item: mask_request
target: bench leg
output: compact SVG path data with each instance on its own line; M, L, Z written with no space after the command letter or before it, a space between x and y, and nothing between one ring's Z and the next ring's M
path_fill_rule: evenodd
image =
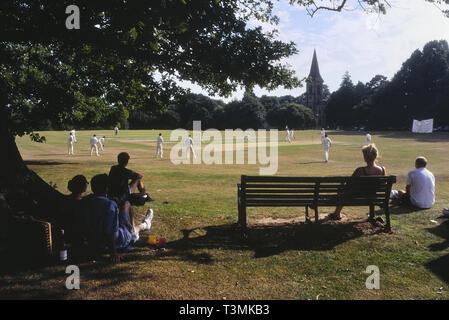
M305 222L309 222L310 221L308 207L307 205L305 208L305 217L306 215L305 220Z
M318 207L316 207L314 208L315 214L315 221L317 224L319 220Z
M372 220L376 219L375 218L375 209L374 205L370 205L369 219Z
M390 215L390 213L388 205L385 207L386 223L386 228L388 232L391 232Z
M238 224L244 229L246 229L247 224L246 223L246 207L244 206L239 206L238 210L239 210L238 216L239 216L238 220Z

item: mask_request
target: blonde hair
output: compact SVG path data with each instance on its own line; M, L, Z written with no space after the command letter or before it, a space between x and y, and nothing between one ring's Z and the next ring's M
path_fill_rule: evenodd
M377 158L379 154L378 150L375 145L376 144L370 144L366 146L365 145L362 149L362 152L364 156L365 160L373 161L374 162Z

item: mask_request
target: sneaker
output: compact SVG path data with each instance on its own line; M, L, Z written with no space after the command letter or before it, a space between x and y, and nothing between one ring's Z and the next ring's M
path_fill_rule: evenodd
M146 202L152 202L156 200L152 198L151 198L148 193L147 193L143 195L143 199L144 198Z
M152 209L148 209L148 210L143 220L141 225L143 230L149 230L151 227L152 220L154 215Z

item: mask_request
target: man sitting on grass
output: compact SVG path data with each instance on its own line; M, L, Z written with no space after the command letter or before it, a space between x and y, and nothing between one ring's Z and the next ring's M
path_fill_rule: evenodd
M83 212L86 221L88 240L90 248L97 252L101 252L108 249L113 263L120 262L120 258L116 249L129 249L132 244L139 239L139 232L150 229L153 216L153 210L149 208L141 224L135 225L130 203L126 201L119 212L116 202L107 198L109 181L107 173L94 176L91 180L91 187L93 194L86 202Z
M110 189L109 196L112 198L117 198L121 204L124 201L128 200L129 196L134 193L137 187L139 193L137 193L148 201L154 201L146 192L145 187L143 183L143 176L131 170L126 168L127 165L130 158L129 153L123 152L118 155L118 165L112 166L109 173L109 177Z
M426 157L418 157L415 161L415 169L410 171L407 176L406 189L405 191L401 190L392 190L390 198L406 205L411 205L418 208L425 209L431 208L435 202L435 178L431 171L426 169L427 161Z

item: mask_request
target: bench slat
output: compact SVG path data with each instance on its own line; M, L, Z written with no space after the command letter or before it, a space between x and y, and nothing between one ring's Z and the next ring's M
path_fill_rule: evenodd
M273 182L282 183L286 182L291 183L297 182L296 183L310 182L311 183L321 182L325 183L336 182L346 182L350 180L357 180L364 181L362 180L370 181L368 180L389 181L393 176L375 176L355 177L357 178L349 177L292 177L270 176L245 176L248 183L253 182Z
M313 207L314 203L313 201L296 201L264 200L259 200L256 202L247 202L246 205L248 207L287 207L293 206L302 207L308 206ZM350 206L365 207L371 205L380 206L384 206L385 202L383 201L374 201L370 202L362 201L361 202L355 201L348 202L330 201L319 203L318 207L322 207L326 206L333 207L340 205L346 206Z
M364 188L354 188L348 189L341 187L343 188L325 189L320 189L319 192L322 193L338 193L357 194L365 192L370 194L374 192L379 193L385 193L387 191L387 187ZM289 189L285 190L279 189L247 189L245 190L247 194L262 193L315 193L315 188L309 188L307 189Z

